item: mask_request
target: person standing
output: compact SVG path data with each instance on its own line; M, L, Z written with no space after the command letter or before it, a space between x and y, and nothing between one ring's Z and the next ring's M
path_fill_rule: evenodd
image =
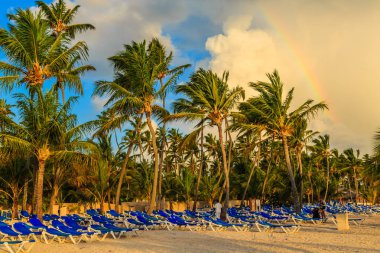
M217 219L220 219L221 210L222 208L222 204L218 202L214 205L215 211L215 215Z

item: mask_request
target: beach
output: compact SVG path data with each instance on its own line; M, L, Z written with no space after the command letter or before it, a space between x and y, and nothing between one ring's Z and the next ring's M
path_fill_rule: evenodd
M336 226L330 221L326 223L314 225L310 224L303 224L301 230L297 233L293 234L277 233L270 234L257 232L246 232L224 231L220 232L206 231L199 231L195 232L187 231L168 231L164 230L144 231L137 237L122 238L117 240L109 239L99 242L82 243L75 245L68 243L60 244L56 243L48 244L37 243L31 252L69 253L116 253L127 252L131 253L150 252L159 252L157 253L172 252L182 253L189 252L282 252L301 252L305 253L314 252L380 252L380 215L375 216L360 216L366 218L362 225L350 225L350 230L344 231L340 231L336 230Z

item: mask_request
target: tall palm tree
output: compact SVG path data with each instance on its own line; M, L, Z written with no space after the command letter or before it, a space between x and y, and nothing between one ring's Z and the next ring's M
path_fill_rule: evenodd
M316 115L319 110L323 110L327 108L326 104L322 102L315 104L313 100L308 100L300 106L291 112L290 107L293 99L294 87L283 98L283 83L276 69L272 74L266 74L270 82L265 82L259 81L255 83L250 83L250 85L258 94L258 95L248 100L245 107L251 114L251 118L257 120L255 121L266 126L266 130L271 133L282 141L283 148L286 166L291 186L293 198L293 203L297 211L300 211L300 203L297 188L294 177L294 172L290 157L288 139L292 135L297 124L299 124L302 119L311 117Z
M161 115L162 119L168 112L158 105L156 101L177 78L181 73L174 74L169 77L162 86L158 86L159 74L163 63L157 63L156 56L152 42L148 46L144 41L139 43L133 41L131 45L125 45L123 51L108 59L113 63L115 74L115 78L114 82L99 82L94 93L96 95L107 95L110 97L107 103L116 109L124 110L127 108L134 108L137 113L145 116L149 130L151 134L155 168L154 171L154 177L151 198L149 202L149 210L150 214L155 208L158 184L159 164L159 157L157 144L156 131L153 126L152 117L154 114Z
M4 74L0 78L0 86L6 89L12 89L15 84L20 85L25 84L29 91L35 92L37 89L41 89L46 80L56 77L59 72L67 66L72 59L80 58L85 60L88 55L88 49L86 43L82 41L78 41L73 45L69 45L68 41L61 36L53 37L49 35L49 24L43 19L41 11L35 14L30 10L24 10L18 9L15 14L9 14L11 21L8 25L8 30L0 28L0 45L8 59L8 62L0 61L0 71Z
M161 93L160 96L162 100L162 108L166 111L166 98L168 91L174 87L176 83L177 79L183 72L187 68L191 66L190 64L186 64L178 66L171 68L173 57L173 53L171 52L167 53L167 50L157 38L153 38L149 45L149 49L148 50L151 54L151 56L156 65L159 66L157 79L158 78L160 84L160 88L164 87L164 82L167 78L172 76L177 77L172 79L172 81L169 85L166 90ZM166 121L163 121L162 126L162 139L160 147L159 160L159 174L158 197L158 204L162 203L161 202L161 192L162 174L163 164L165 153L165 149L167 145L166 136Z
M36 1L37 6L41 9L53 32L55 36L66 35L71 38L75 38L75 35L82 32L95 29L94 25L88 24L72 24L72 20L73 21L80 7L78 4L71 9L67 8L67 6L64 0L59 0L54 2L49 5L42 1Z
M307 123L306 119L302 119L300 123L296 125L295 129L291 138L290 144L294 149L295 154L299 173L299 193L301 205L303 202L303 183L304 179L303 170L302 153L304 149L307 145L307 142L311 140L318 132L315 132L311 130L307 130Z
M244 98L244 91L240 86L229 90L228 83L228 72L225 72L220 78L216 74L209 70L199 69L190 77L190 82L178 86L176 92L185 96L185 98L181 98L174 102L174 106L175 114L169 116L168 119L183 119L187 121L192 120L203 120L203 119L211 125L218 128L220 147L222 151L223 168L225 179L225 195L224 207L222 213L222 217L225 217L229 202L230 185L226 151L224 141L223 132L223 121L230 116L232 110L237 103L239 99Z

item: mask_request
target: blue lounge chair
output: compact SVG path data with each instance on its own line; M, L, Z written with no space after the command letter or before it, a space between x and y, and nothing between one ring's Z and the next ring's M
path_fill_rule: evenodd
M190 230L191 231L195 230L199 230L201 229L203 225L202 223L194 222L189 222L179 217L172 215L173 216L169 216L167 219L171 224L172 226L167 225L168 230L172 230L173 227L182 228L186 228Z
M133 228L134 227L139 228L144 228L145 230L149 230L147 226L143 223L138 221L131 218L129 218L126 220L129 228L131 224Z
M38 218L30 218L29 220L29 224L30 223L35 227L40 229L44 229L49 228L41 222Z
M30 251L34 245L35 241L31 240L27 240L29 241L0 241L0 247L5 248L5 250L9 252L10 253L26 252L26 253ZM29 248L25 246L29 244Z
M112 224L108 223L103 223L102 225L106 228L111 230L116 234L118 235L118 239L119 238L124 235L127 236L128 234L128 232L135 232L135 235L138 235L137 231L140 229L124 228L118 227Z
M43 232L39 231L37 231L35 232L30 230L30 229L25 223L21 222L17 222L13 224L13 228L19 233L22 235L20 236L26 236L26 237L29 241L31 238L35 240L35 241L39 241L37 237L37 235L41 237L41 241L42 240L44 236Z
M19 233L13 230L10 226L6 226L2 225L1 227L0 225L0 233L3 237L2 236L2 240L8 238L12 240L19 240L23 241L22 235Z
M268 232L273 233L275 229L281 229L283 232L288 233L294 233L298 231L301 227L300 225L288 224L274 224L264 221L260 221L260 220L256 222L257 229L261 232Z
M313 218L307 217L301 214L297 215L298 214L292 214L292 220L293 220L295 224L306 222L310 222L314 224L320 223L325 219L317 218Z
M71 235L77 237L81 237L83 241L84 240L90 241L92 239L98 239L97 236L98 235L94 232L78 230L75 230L74 228L67 226L62 222L58 220L53 220L52 222L52 226L58 229L63 232Z
M30 217L29 213L25 210L21 210L20 213L21 218L29 219Z
M102 237L101 241L105 239L109 233L114 239L116 239L116 235L115 235L114 231L113 231L110 229L104 227L100 225L99 225L94 224L90 226L90 230L94 231L95 232L99 233L103 235L103 239Z
M83 239L81 238L77 238L77 241L75 237L68 233L65 233L61 231L54 228L47 228L43 231L45 231L45 242L48 244L53 241L56 240L60 243L62 243L66 241L66 239L69 239L73 244L77 244Z
M88 227L83 226L79 225L76 221L69 217L65 217L64 220L67 226L68 226L76 230L84 231L88 231Z

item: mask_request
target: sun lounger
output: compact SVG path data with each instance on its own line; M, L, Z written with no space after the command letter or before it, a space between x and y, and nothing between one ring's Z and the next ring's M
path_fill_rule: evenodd
M55 240L57 240L57 242L62 243L66 241L68 239L74 244L78 244L82 239L81 237L77 237L72 235L68 233L65 233L61 231L54 228L47 228L43 231L45 231L45 243L47 243L47 244Z
M13 228L19 233L22 235L20 236L25 236L29 241L31 238L35 240L35 241L39 241L40 240L36 237L39 236L40 236L42 241L44 234L42 231L31 231L30 229L25 223L21 222L17 222L13 224Z
M53 220L52 224L53 226L54 227L58 229L64 233L71 235L72 237L80 239L79 241L83 240L88 241L92 240L90 239L95 239L97 238L97 234L93 233L95 232L78 231L74 229L63 224L61 221L57 220Z
M90 230L95 231L93 232L97 232L103 235L102 239L101 240L101 241L105 239L109 233L114 239L117 239L115 233L110 229L104 227L100 225L99 225L94 224L90 226Z
M0 234L2 237L3 235L2 240L8 238L11 240L20 240L22 241L23 239L21 234L15 231L9 226L2 226L4 225L0 226Z
M274 224L264 221L260 221L260 220L256 222L257 229L261 232L274 232L275 229L281 229L283 232L288 233L293 233L298 232L301 226L300 225L288 224Z
M38 218L30 218L29 221L29 223L33 225L33 226L38 228L41 229L45 229L48 227L42 223Z

